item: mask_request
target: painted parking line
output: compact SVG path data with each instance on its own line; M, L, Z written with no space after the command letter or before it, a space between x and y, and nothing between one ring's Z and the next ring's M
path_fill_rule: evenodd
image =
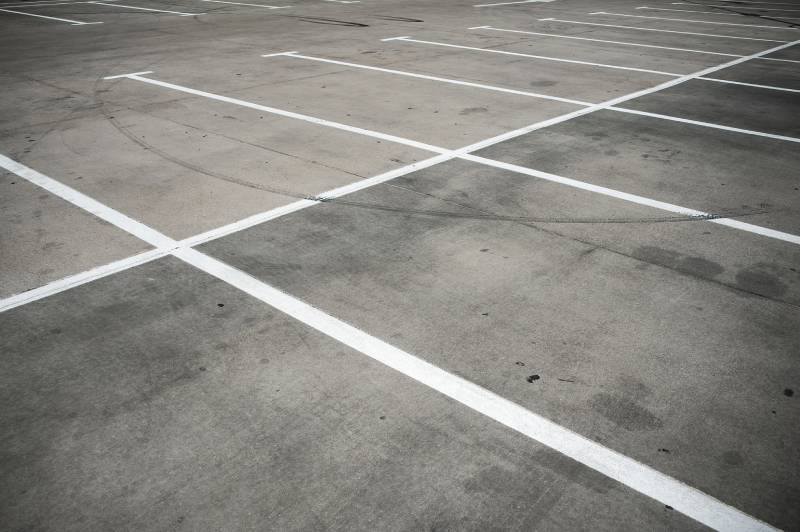
M796 89L789 88L777 86L758 84L727 80L718 78L702 77L697 79L699 79L707 81L744 86L763 89L781 91L785 92L800 93L800 90Z
M603 68L639 72L658 75L678 77L683 74L680 74L654 70L590 62L529 54L500 50L475 47L432 41L414 39L408 36L396 37L381 39L382 42L398 41L461 49L480 52L491 53L551 61Z
M79 26L84 25L102 24L104 22L86 22L68 19L42 15L18 11L0 8L0 12L4 12L21 15L52 20L69 23L71 25Z
M768 29L777 29L790 31L794 28L783 26L755 25L714 21L707 21L675 18L659 17L640 15L622 14L598 11L587 14L592 15L617 16L621 17L638 18L689 23L709 24L716 25L735 26Z
M143 77L143 74L148 74L153 72L145 72L110 76L103 79L109 80L126 78L169 89L231 104L249 108L276 115L308 122L318 125L329 127L404 145L436 153L445 153L451 150L405 138L373 131L336 122L262 105L256 103L199 90L150 78Z
M414 355L389 344L247 274L221 261L192 248L180 247L178 242L79 192L10 159L0 156L0 163L18 175L57 195L63 194L67 201L98 215L118 227L149 242L173 247L171 255L229 284L322 333L490 418L587 466L712 528L727 531L774 531L774 527L650 467L557 424L472 382L444 370Z
M266 54L261 57L286 57L338 65L381 72L415 78L488 90L555 101L583 106L588 106L593 103L571 99L531 92L454 79L435 76L379 67L312 56L305 55L298 52L281 52L283 53Z
M713 34L662 29L610 24L560 19L551 17L538 19L540 21L546 21L603 27L657 32L698 36L729 39L779 43L787 43L791 41L783 40L749 37Z
M269 5L248 3L236 2L224 0L202 0L200 1L226 4L239 5L264 8L271 9L279 9L290 8L294 6L275 6Z
M725 16L731 16L740 17L743 15L739 13L722 12L718 11L701 11L680 9L664 8L651 7L645 6L635 8L641 10L655 10L659 11L682 12L688 13L707 14ZM781 16L781 18L790 19L795 19L799 17L789 17ZM786 10L789 11L797 11L795 10Z
M87 3L101 5L116 7L126 9L139 10L153 12L159 12L163 13L174 14L180 16L188 16L205 15L205 13L189 13L166 10L157 9L134 6L127 5L116 3L109 3L101 1L95 0L88 0Z
M517 30L511 29L497 28L490 26L474 26L466 29L473 30L482 29L490 31L494 31L533 35L594 42L599 42L619 45L667 50L712 55L735 57L744 57L744 55L702 50L657 45L617 41L567 35Z
M472 7L489 7L509 5L519 4L536 3L546 3L554 0L517 0L519 1L503 2L498 3L482 4L475 5Z
M752 3L754 4L759 2L737 2L732 5L725 6L721 5L699 4L688 2L673 2L673 5L694 5L706 7L717 7L727 9L731 9L737 7L742 7L737 4L748 3ZM795 12L800 11L800 9L774 8L768 8L756 7L754 8L749 8L758 11L786 11ZM781 5L778 3L765 3L771 5ZM799 4L785 4L783 5L789 5L796 6Z

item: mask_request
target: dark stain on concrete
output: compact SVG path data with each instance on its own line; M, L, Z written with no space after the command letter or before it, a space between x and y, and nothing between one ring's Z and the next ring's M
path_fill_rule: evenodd
M632 255L636 258L647 262L661 265L673 269L694 275L705 278L714 278L724 272L725 270L721 265L703 258L687 255L674 251L653 246L642 246L633 251Z
M772 298L780 297L788 291L788 286L777 276L760 267L754 267L739 271L735 278L737 287L743 290Z
M599 393L594 395L591 401L591 406L593 410L597 412L610 421L619 426L631 431L653 430L663 426L663 422L656 416L648 410L626 397L604 393Z

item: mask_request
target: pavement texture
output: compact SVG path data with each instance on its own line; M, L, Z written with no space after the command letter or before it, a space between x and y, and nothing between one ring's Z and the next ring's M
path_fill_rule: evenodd
M800 125L800 2L637 3L632 0L557 0L482 6L463 0L260 1L167 0L4 2L0 6L0 435L0 529L13 531L200 530L734 530L703 517L704 505L648 492L648 482L690 487L752 529L800 530ZM512 428L492 398L510 401L532 416L571 431L562 443ZM446 373L430 379L383 357L385 343ZM585 454L571 454L570 441L611 450L620 472L616 477ZM464 381L479 386L489 406L476 406L450 391ZM158 236L143 241L139 223Z

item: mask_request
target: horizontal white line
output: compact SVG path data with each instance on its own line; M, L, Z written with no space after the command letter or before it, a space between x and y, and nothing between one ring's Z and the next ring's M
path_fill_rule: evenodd
M746 40L779 43L787 43L791 41L781 40L760 38L712 34L662 29L608 24L559 19L550 17L539 19L541 21L550 21L564 23L587 25L602 27L606 27L658 32L690 35L719 38L723 38L739 40Z
M707 21L683 19L637 15L624 14L604 12L599 12L588 13L591 15L618 16L622 17L639 18L657 20L672 21L688 23L694 23L718 25L735 26L755 28L778 29L791 31L793 28L782 26L756 25L749 24L731 23L712 21Z
M666 115L662 114L612 106L607 108L610 110L638 115L701 126L716 129L757 136L796 143L800 143L800 138L780 135L757 131L701 121L694 120L671 115Z
M557 62L576 64L596 67L639 72L667 76L679 77L681 74L653 70L598 63L535 55L501 50L482 48L430 41L421 40L404 37L397 37L390 40L426 44L467 50L531 58Z
M222 0L201 0L207 2L211 2L225 4L239 5L256 7L260 7L270 9L279 9L290 8L294 6L277 6L258 4L237 2Z
M151 261L169 254L170 249L155 249L132 256L48 283L40 287L17 294L0 300L0 313L11 309L67 290Z
M706 14L718 15L723 16L732 16L739 17L743 16L739 13L735 13L715 11L714 12L679 9L661 8L643 6L635 8L637 9L656 10L660 11L681 12L689 13ZM782 19L795 19L799 17L787 17L781 16Z
M718 7L727 9L731 9L737 7L742 8L742 6L737 6L738 2L731 6L727 6L704 4L697 4L689 2L678 2L672 4L695 5L707 7ZM800 10L796 9L776 8L765 8L757 7L755 8L748 8L758 11L788 11L795 12ZM799 4L797 4L785 4L795 6ZM778 4L771 4L774 5L780 5Z
M613 189L562 176L469 154L459 155L460 158L485 165L535 177L549 181L633 203L657 209L724 225L744 231L754 233L795 244L800 246L800 236L740 222L732 223L734 220L726 218L715 218L713 213L692 209Z
M357 134L397 143L436 153L445 153L450 151L448 149L392 135L386 134L327 120L262 105L238 99L211 93L179 85L143 77L135 74L128 74L123 77L178 91L257 110L277 115L304 121L327 127L346 131Z
M101 24L104 22L85 22L68 19L61 18L30 13L6 9L0 9L0 12L4 12L33 17L46 19L59 21L69 23L72 25L84 25Z
M297 52L288 52L284 53L262 55L262 57L272 57L279 56L290 57L357 68L422 79L477 88L494 91L550 100L576 105L587 106L592 105L592 103L542 94L476 83L448 78L434 76L378 67L311 56L304 55Z
M175 252L175 256L203 271L239 289L308 326L454 400L613 479L665 504L706 525L718 530L743 531L775 530L770 526L702 492L630 458L586 438L561 426L467 380L450 373L422 359L395 347L229 265L192 249L182 249Z
M692 49L647 44L616 41L600 39L548 33L496 28L491 26L478 26L467 28L471 30L484 29L494 31L506 32L569 39L586 41L599 42L621 45L639 47L669 50L712 55L735 57L744 57L744 55Z
M800 90L790 88L768 85L750 83L734 81L716 78L700 77L701 80L717 82L721 83L732 84L751 87L758 88L788 92L800 93Z
M127 9L139 10L153 12L158 12L171 14L175 14L181 16L186 16L205 15L205 13L189 13L165 10L141 7L135 6L125 5L117 3L108 3L96 0L90 0L86 3L101 5L116 7Z
M517 4L535 3L540 2L549 2L553 0L518 0L520 1L504 2L499 3L483 4L475 5L472 7L486 7L499 6Z

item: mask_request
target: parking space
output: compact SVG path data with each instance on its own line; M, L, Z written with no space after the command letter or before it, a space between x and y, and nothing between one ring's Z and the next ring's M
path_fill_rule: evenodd
M5 361L0 416L4 440L0 514L11 529L542 530L797 530L800 459L797 443L800 328L800 227L798 34L791 6L778 3L693 3L566 0L486 3L405 1L107 0L94 2L6 2L0 6L0 84L0 221L0 347Z

